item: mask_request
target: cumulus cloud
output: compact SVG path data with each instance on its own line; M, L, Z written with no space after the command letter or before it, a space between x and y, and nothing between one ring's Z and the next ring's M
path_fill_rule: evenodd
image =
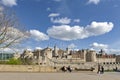
M17 5L17 0L1 0L0 3L4 5L5 6L11 7Z
M37 30L30 30L29 32L32 38L33 38L37 41L49 40L49 37L45 34Z
M74 40L88 38L88 37L101 35L107 33L111 31L113 27L114 26L112 22L97 22L93 21L91 24L86 26L87 27L76 26L72 26L72 27L68 25L53 26L47 30L47 32L49 36L57 39L69 41L70 40Z
M26 38L28 38L28 34L27 36L26 32L22 32L22 31L14 27L7 27L7 31L5 37L8 38L4 43L4 44L9 43L14 40L15 40L14 43L18 43ZM0 34L4 29L5 31L5 27L3 27L2 29L1 27ZM2 44L2 46L3 46L3 45Z
M34 48L37 50L41 50L43 48L39 47Z
M33 50L31 48L28 48L24 50L31 51Z
M109 46L105 44L101 44L99 43L95 42L90 45L92 48L99 49L107 49L108 47Z
M7 30L7 35L12 38L21 37L25 38L26 37L28 36L23 33L23 32L16 28L12 27L9 27L7 28L8 32Z
M60 15L59 13L51 13L51 15L50 13L48 17L56 17Z
M103 50L108 54L120 54L120 49L117 49L109 48L110 46L106 44L103 44L95 42L91 44L90 45L91 48L89 49L99 51L102 49Z
M66 17L63 18L54 18L56 19L52 18L51 19L52 24L53 23L64 24L69 24L71 21L72 20Z
M73 22L79 23L80 21L80 19L74 19Z
M109 22L96 22L94 21L84 29L89 33L88 35L92 36L90 35L95 36L99 35L104 34L112 30L114 25L112 22L107 23Z
M2 52L7 53L15 53L19 52L19 54L22 50L23 49L13 48L2 48L1 47L0 52L4 53Z
M120 49L107 49L106 51L111 54L119 54L120 56Z
M47 16L50 17L50 20L51 22L56 24L57 23L57 24L70 24L71 22L79 23L80 22L80 19L71 19L67 17L58 17L59 16L61 15L59 13L52 13ZM47 10L50 10L50 8L47 8ZM57 17L57 18L56 18Z
M96 5L101 1L99 0L89 0L88 3L88 4L92 4L91 3Z
M103 49L106 53L111 54L119 54L120 56L120 49L118 49L106 48L107 49Z
M13 52L13 50L9 48L3 48L5 49L1 49L0 52Z
M68 45L68 48L72 49L76 47L77 47L74 43L70 43L72 44Z

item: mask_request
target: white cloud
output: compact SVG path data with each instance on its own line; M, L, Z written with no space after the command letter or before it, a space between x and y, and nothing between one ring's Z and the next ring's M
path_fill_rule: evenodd
M67 25L53 26L47 30L48 35L51 37L62 40L66 40L66 41L70 40L74 40L88 38L88 37L101 35L107 33L111 31L113 27L113 23L111 22L97 22L93 21L90 25L87 25L87 27L76 26L70 27L72 26Z
M95 52L95 49L94 48L90 48L90 50L94 50Z
M100 44L96 42L92 43L90 46L94 49L107 49L108 47L108 45L104 44Z
M120 49L108 49L107 52L111 54L119 54L120 56Z
M80 21L80 19L74 19L73 22L79 23Z
M37 50L41 50L43 48L39 47L34 48Z
M54 18L56 19L52 18L51 17L51 22L61 24L69 24L71 21L72 20L66 17L62 18Z
M10 43L11 41L15 40L14 43L18 43L23 40L23 39L28 38L28 35L27 36L25 32L23 32L20 30L18 29L13 27L9 27L7 28L7 32L6 34L5 37L9 38L5 41L5 43L4 43L5 44L5 43ZM3 31L5 28L4 26L0 31ZM15 40L16 39L16 40ZM3 45L2 46L3 46Z
M91 48L90 49L98 51L98 52L102 49L104 51L106 52L104 53L111 54L120 54L120 49L117 49L109 48L109 45L105 44L102 44L100 43L95 42L91 44L90 45Z
M51 11L51 7L50 9L49 7L45 10L50 11Z
M89 0L88 3L89 4L93 3L93 4L97 5L100 1L101 0Z
M31 48L28 48L24 50L31 51L33 50Z
M17 0L1 0L0 3L6 6L12 7L13 6L17 5Z
M120 54L120 49L118 49L106 48L107 49L102 49L108 54Z
M36 40L38 41L49 40L49 37L45 34L37 30L30 30L29 33L31 34L31 38L32 37Z
M51 13L51 15L50 13L48 17L56 17L60 15L59 13Z
M0 52L8 52L13 53L14 51L13 50L9 48L6 48L2 49L1 47Z
M89 33L88 36L90 35L91 36L95 36L99 35L104 34L112 30L114 25L112 22L107 23L109 22L97 22L93 21L92 23L85 28L85 30Z
M0 6L0 17L3 16L4 7Z
M24 36L23 31L22 33L19 29L12 27L8 27L7 30L8 30L7 34L11 36L12 38L15 37L21 36L22 38Z
M5 53L18 53L22 52L22 49L14 48L2 48L1 47L0 52Z
M0 11L1 13L4 9L1 5L0 7Z
M62 0L54 0L52 1L60 2Z
M70 43L72 44L68 45L68 48L72 49L76 47L77 47L74 43Z

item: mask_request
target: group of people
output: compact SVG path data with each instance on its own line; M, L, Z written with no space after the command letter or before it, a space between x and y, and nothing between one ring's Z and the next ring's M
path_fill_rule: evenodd
M64 72L68 72L66 71L72 72L72 69L69 65L68 67L64 66L62 68L61 66L61 70ZM98 69L97 73L99 74L103 74L104 72L104 67L100 65L98 65ZM94 70L93 67L92 70Z
M72 72L72 69L69 65L68 67L64 66L60 69L64 72L68 71L71 72Z
M104 72L104 67L99 65L98 66L98 72L96 73L101 74L105 73Z

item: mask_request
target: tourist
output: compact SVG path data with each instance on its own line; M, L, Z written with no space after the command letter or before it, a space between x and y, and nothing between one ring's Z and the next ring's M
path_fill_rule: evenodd
M68 71L67 70L65 66L64 66L60 69L64 72Z
M102 65L101 70L102 75L104 72L104 67Z
M98 69L97 73L100 74L101 69L100 71L100 65L98 65Z
M118 71L118 68L116 66L115 71Z
M95 68L91 67L91 71L95 70L93 69Z
M67 70L70 72L72 72L72 68L69 66L68 65Z

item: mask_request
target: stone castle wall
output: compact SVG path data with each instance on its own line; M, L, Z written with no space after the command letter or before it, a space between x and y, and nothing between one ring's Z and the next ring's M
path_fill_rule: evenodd
M116 62L116 58L97 58L97 62L101 63L102 61L102 63L105 62L113 62L111 63Z
M54 66L47 66L33 65L0 65L0 72L59 72L61 67L66 66L66 67L71 66L74 70L75 68L82 69L91 69L91 67L95 68L96 72L98 68L98 63L93 63L89 62L91 63L87 63L75 64L70 65L72 64L54 64ZM118 64L101 64L99 65L103 66L105 70L111 70L116 69L116 66L120 71L120 63Z
M31 65L0 65L0 72L56 72L56 71L53 67L47 66Z

